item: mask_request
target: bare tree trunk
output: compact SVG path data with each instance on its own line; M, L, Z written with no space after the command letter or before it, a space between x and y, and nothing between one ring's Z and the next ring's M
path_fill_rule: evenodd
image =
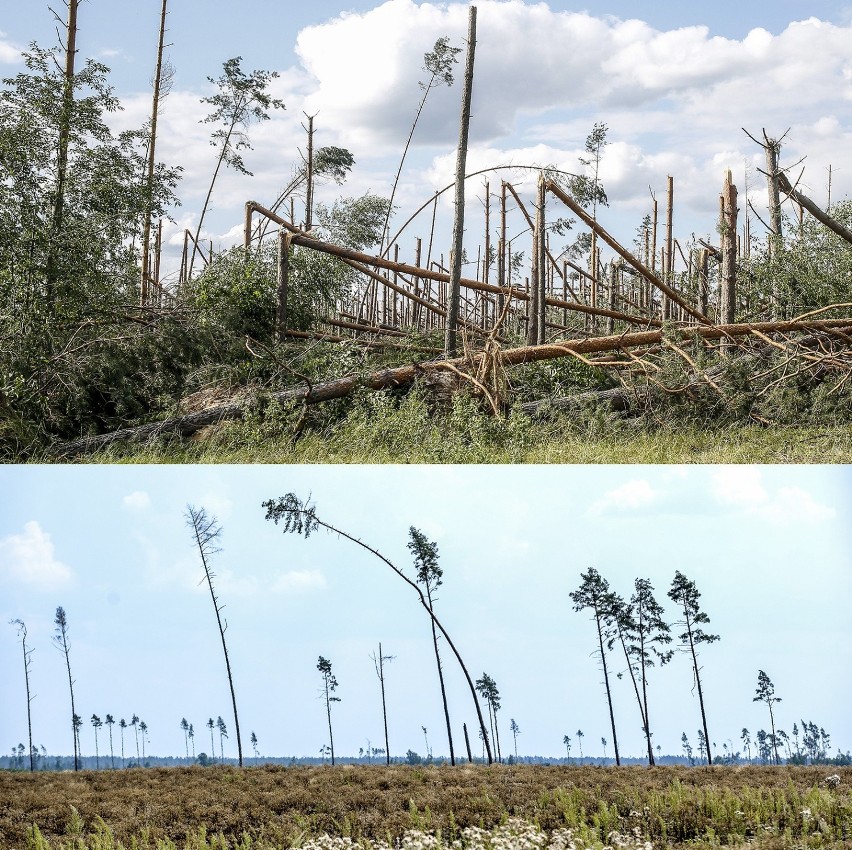
M616 766L620 766L620 759L616 728L614 717L614 712L605 651L603 643L603 626L601 614L596 604L595 609L595 616L599 640L599 650L601 654L602 665L604 674L606 691L615 753Z
M698 267L699 308L702 314L707 315L709 304L709 251L706 247L699 250Z
M466 59L459 142L457 157L455 189L455 205L452 244L452 258L450 276L450 290L448 296L445 353L448 358L457 356L457 325L459 310L461 272L464 228L464 186L471 104L476 38L476 6L469 6L468 48Z
M666 245L665 264L662 270L662 277L670 288L672 284L673 260L673 178L670 174L667 179L667 199L666 222ZM668 319L672 318L670 301L666 300L663 318Z
M243 767L243 761L240 731L233 679L225 637L225 627L222 622L220 606L212 582L212 574L207 561L208 547L209 542L215 539L217 533L208 536L211 532L215 532L215 520L208 523L204 508L197 510L191 507L188 510L188 516L198 547L213 604L222 644L233 707L239 759L239 766Z
M732 172L728 169L722 191L721 200L720 240L722 257L720 271L720 323L729 325L734 322L736 298L736 238L737 216L737 188L732 184ZM727 348L723 344L723 351Z
M50 244L46 270L46 293L48 302L52 304L54 298L58 272L56 266L59 243L64 221L64 204L66 185L71 122L74 99L74 86L77 22L79 0L68 0L68 12L66 46L66 62L64 76L63 97L60 118L55 194L53 204Z
M691 654L693 663L693 668L698 694L703 727L707 750L708 765L712 765L712 757L710 747L710 740L707 723L700 674L700 670L697 659L697 655L693 640L692 627L688 613L686 613L686 622Z
M314 116L306 116L308 119L308 126L307 130L308 136L306 174L307 185L306 194L305 231L310 231L312 226L313 192L313 134L314 136L313 124Z
M149 273L149 252L152 210L153 183L155 160L155 152L160 95L165 26L168 0L162 0L157 57L154 81L150 136L148 148L148 155L146 175L146 207L142 239L142 260L140 298L140 304L144 306L148 299Z
M451 765L455 766L455 760L450 718L442 667L437 641L438 637L434 619L432 619L431 624L438 673L447 730L451 761ZM427 598L429 605L430 613L432 610L432 605L431 590L427 585Z
M779 185L779 161L781 145L780 140L768 138L764 129L766 165L767 175L770 234L770 243L773 256L777 256L783 244L783 237ZM782 315L780 300L781 296L777 279L773 282L772 297L772 303L773 307L772 318L780 319Z
M290 240L286 231L281 227L278 240L278 275L276 333L278 343L285 341L288 318L287 313L287 308L289 281L289 266Z
M385 742L386 765L390 765L389 740L388 731L385 690L383 672L383 660L381 643L379 643L379 674L382 698L383 718Z
M332 726L330 710L330 696L328 686L328 682L326 679L325 690L325 696L327 709L328 727L329 728L330 744L331 763L334 767L335 761Z
M526 336L527 346L537 345L539 341L539 330L541 291L540 283L539 250L538 251L541 222L539 210L535 209L535 218L532 228L532 240L530 270L527 332Z
M547 267L546 263L545 210L546 198L544 174L540 173L538 178L537 193L536 226L535 230L536 238L534 247L537 271L537 279L534 279L534 284L538 290L537 340L537 344L543 344L545 340Z

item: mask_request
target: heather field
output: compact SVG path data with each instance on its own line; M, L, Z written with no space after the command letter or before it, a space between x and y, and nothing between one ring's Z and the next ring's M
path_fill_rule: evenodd
M686 767L622 768L535 766L349 766L336 767L178 768L69 773L0 773L0 845L4 848L73 848L77 850L116 848L300 848L304 850L343 850L355 844L380 850L388 846L411 850L431 850L442 844L462 850L579 850L586 847L685 847L746 846L780 848L852 847L852 769L827 767ZM841 779L837 785L825 781L833 773Z

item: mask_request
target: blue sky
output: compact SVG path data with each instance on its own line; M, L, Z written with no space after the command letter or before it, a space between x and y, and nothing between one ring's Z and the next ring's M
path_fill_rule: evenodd
M610 126L600 174L612 205L600 215L606 227L629 246L654 194L663 199L669 173L675 178L675 234L683 245L694 235L714 239L719 191L727 168L759 212L765 206L761 151L742 131L780 135L789 128L782 157L784 165L807 157L800 187L824 205L828 192L828 165L833 166L833 200L849 196L852 180L843 158L852 140L852 3L791 0L773 3L642 3L613 0L592 4L530 3L519 0L481 0L479 8L477 59L468 171L503 164L551 164L577 172L585 138L597 120ZM158 151L165 161L185 167L174 224L166 224L165 270L176 270L184 227L195 227L214 163L201 97L212 93L206 76L218 76L224 59L242 54L245 69L264 68L281 72L274 89L288 109L250 132L256 150L245 155L254 178L225 174L220 178L206 224L208 237L223 248L240 240L243 203L250 198L269 204L288 181L304 145L303 112L316 113L317 144L347 146L357 161L347 185L319 187L318 201L373 191L387 196L420 93L422 57L440 35L461 46L466 32L466 4L415 1L284 3L262 0L239 8L222 0L175 3L169 17L169 56L176 70L174 89L163 107ZM95 56L108 64L126 111L111 119L117 129L140 126L147 118L160 2L136 3L130 20L126 4L110 0L88 0L80 6L80 56ZM399 222L453 178L460 86L433 90L423 114L397 195ZM52 44L54 26L46 4L37 0L5 9L0 25L0 75L20 70L20 50L33 39ZM482 228L482 181L473 179L468 188L467 252L473 258ZM402 259L411 259L415 237L428 235L428 220L417 220L401 238ZM449 196L439 210L436 255L449 243ZM511 176L527 196L535 181L519 171ZM513 212L509 227L521 231L520 216ZM762 225L752 218L753 233L760 234Z
M572 612L569 596L582 571L593 565L626 597L636 576L650 578L669 618L675 616L666 592L677 569L695 581L720 642L705 649L702 660L711 736L721 754L725 743L738 749L741 728L769 728L762 706L752 702L759 668L768 672L781 698L777 723L789 733L802 717L824 727L843 750L852 748L850 630L850 470L842 467L7 467L0 469L0 619L1 733L7 749L27 735L20 650L10 619L25 620L33 648L34 738L53 752L70 752L66 725L70 709L62 656L50 643L55 606L63 605L69 618L78 711L85 719L83 750L93 752L91 713L146 720L153 754L180 754L183 749L182 716L203 733L207 717L223 716L233 732L225 672L212 607L182 514L187 503L203 506L221 520L223 551L214 559L225 615L246 752L251 731L256 731L263 754L316 755L326 739L317 656L331 659L342 699L334 708L336 750L347 755L382 742L379 684L369 656L379 644L396 659L386 667L392 753L424 752L422 725L436 754L448 752L428 623L409 588L373 557L322 531L305 542L265 522L261 501L287 493L312 494L321 517L358 536L409 571L408 528L413 524L438 543L445 579L435 606L475 677L488 671L502 693L501 738L506 753L510 718L520 725L519 752L552 756L563 752L562 737L582 729L586 754L601 755L600 737L610 740L603 688L592 652L595 632L586 615ZM651 728L664 752L678 752L683 730L695 742L699 719L688 660L682 656L650 675ZM639 713L626 681L615 682L617 728L624 755L642 755ZM461 674L445 650L450 709L458 750L463 721L472 729L475 717ZM225 753L237 754L233 733Z

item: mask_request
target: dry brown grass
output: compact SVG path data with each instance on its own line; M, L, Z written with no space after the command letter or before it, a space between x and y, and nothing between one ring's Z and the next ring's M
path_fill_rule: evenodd
M639 826L643 834L660 843L739 843L758 837L781 841L778 846L852 846L852 770L821 767L608 768L544 766L462 766L457 767L359 766L320 767L172 768L70 773L0 773L0 848L26 848L27 834L34 823L51 843L64 836L73 805L88 829L100 816L118 840L128 845L147 828L152 839L167 838L180 843L200 829L235 840L245 833L270 844L289 846L322 833L392 841L409 829L439 830L450 840L465 826L491 827L511 816L519 816L548 830L569 825L605 837L610 829ZM840 788L828 789L821 780L834 771L841 775Z

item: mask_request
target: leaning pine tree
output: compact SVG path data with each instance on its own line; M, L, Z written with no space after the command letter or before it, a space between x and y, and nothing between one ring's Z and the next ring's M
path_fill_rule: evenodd
M710 741L707 723L696 645L703 643L712 643L719 640L719 635L708 634L700 627L710 622L708 615L700 610L698 602L700 595L694 582L686 578L680 571L677 571L667 596L682 607L683 619L675 624L685 627L685 631L678 635L683 651L689 651L692 660L693 672L698 695L705 741ZM706 749L708 764L713 764L709 744Z
M615 755L616 765L620 765L620 757L616 730L604 639L608 639L614 634L613 623L615 614L614 596L610 591L608 583L593 567L581 575L582 582L578 590L569 594L573 602L575 612L587 609L591 611L595 623L598 640L598 650L601 661L607 698Z
M457 648L430 606L427 598L417 583L411 579L398 567L376 549L343 530L317 517L315 506L308 501L303 503L294 493L289 493L282 497L265 501L261 505L267 509L266 519L273 521L276 525L281 521L285 533L295 533L308 537L321 526L355 544L374 555L389 567L407 584L417 593L421 604L445 639L456 658L468 685L476 710L489 764L493 762L492 752L481 708L474 684Z
M227 624L223 622L221 615L222 608L213 585L214 574L210 565L211 556L220 550L217 544L222 531L214 516L208 516L204 508L198 508L188 505L186 515L187 524L192 530L193 536L198 548L206 579L210 591L222 644L232 701L238 750L239 767L243 766L240 732L233 679L225 636Z
M428 540L423 533L411 526L409 532L410 538L408 546L414 557L418 583L425 591L430 613L435 600L433 594L442 583L442 576L443 572L438 562L438 553L437 544ZM449 712L442 666L438 644L438 637L434 619L431 619L431 627L440 687L448 737L451 765L455 765L454 751Z
M630 613L623 626L630 638L627 648L628 657L637 667L641 689L641 704L649 763L652 767L655 763L651 739L648 703L648 671L658 660L661 665L670 662L673 652L662 648L671 642L669 627L662 618L663 610L653 595L653 587L648 579L636 579L634 583L634 593L626 610Z

